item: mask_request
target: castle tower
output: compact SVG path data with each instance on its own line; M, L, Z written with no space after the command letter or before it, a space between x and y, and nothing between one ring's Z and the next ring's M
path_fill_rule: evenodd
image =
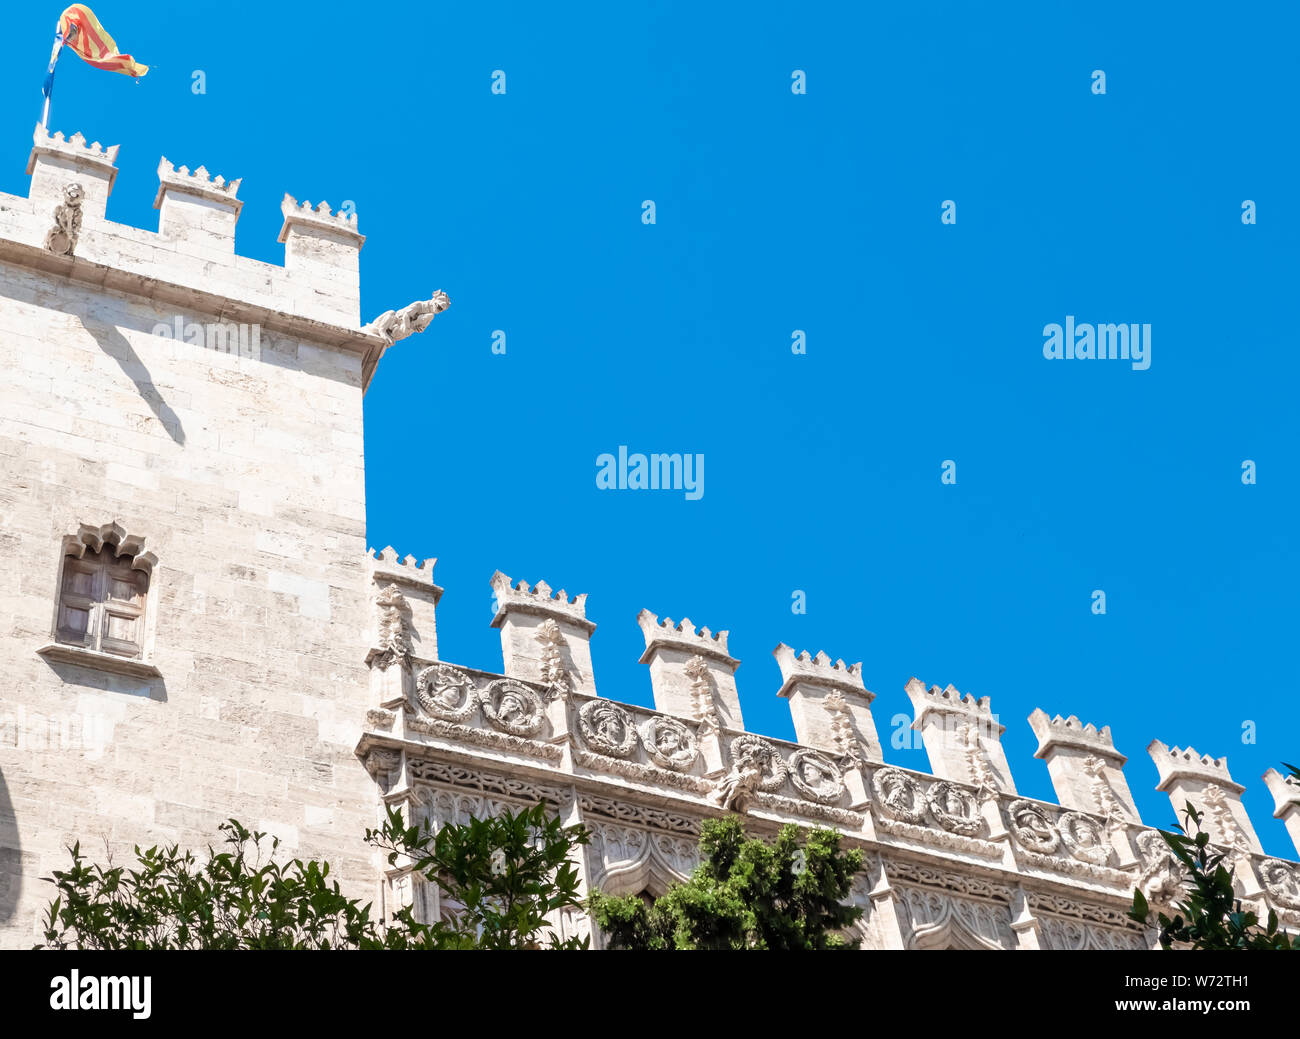
M0 693L0 946L30 946L53 887L38 879L67 864L66 842L107 843L121 862L135 842L205 848L227 816L280 836L284 850L326 857L351 895L372 896L376 873L358 836L375 821L374 784L354 754L359 715L370 703L366 659L376 579L391 575L387 559L366 566L362 396L375 360L392 340L360 327L357 221L285 197L283 268L234 254L239 182L161 162L157 232L113 223L105 210L116 180L118 149L36 128L27 196L0 194L0 361L5 389L0 424L0 535L15 578L0 601L0 657L7 679ZM424 617L422 656L437 655L431 616L437 590L419 575L402 586Z

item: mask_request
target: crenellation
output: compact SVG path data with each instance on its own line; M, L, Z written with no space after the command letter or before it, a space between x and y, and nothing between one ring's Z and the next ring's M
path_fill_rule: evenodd
M1300 851L1300 781L1293 776L1284 776L1275 769L1271 768L1261 777L1274 800L1275 807L1274 818L1282 820L1295 847Z
M904 688L913 706L914 720L911 728L919 730L934 774L949 780L972 783L980 789L1014 794L1016 790L1001 742L1001 736L1005 729L993 714L989 697L976 698L970 694L963 695L951 684L941 690L936 684L929 687L913 676Z
M184 165L178 169L164 157L158 168L159 188L153 204L160 212L159 233L164 239L207 247L223 255L234 253L236 225L244 203L236 197L242 179L227 182L220 174L214 179L202 165L192 173Z
M1123 771L1127 758L1115 748L1109 725L1099 729L1091 723L1082 723L1076 715L1049 717L1043 710L1037 708L1027 719L1039 743L1035 757L1045 760L1057 797L1063 806L1080 811L1098 813L1106 817L1116 816L1138 822L1139 814Z
M586 593L570 598L564 588L555 593L547 582L539 581L532 587L525 581L514 582L498 569L489 580L496 604L491 626L500 630L505 674L525 681L538 682L560 694L597 695L589 641L597 626L586 618Z
M1157 768L1159 779L1157 790L1168 794L1177 818L1182 820L1187 803L1193 804L1202 815L1202 826L1214 842L1228 848L1259 854L1262 848L1241 799L1245 787L1232 780L1226 757L1217 758L1197 752L1194 748L1169 747L1157 738L1146 748Z
M639 661L649 666L656 709L682 717L707 721L719 727L741 731L744 727L735 675L740 663L727 652L728 631L712 632L707 626L697 631L688 617L676 624L671 618L660 619L644 608L636 618L647 646Z
M853 759L883 760L883 753L870 707L875 696L863 683L861 662L846 666L843 660L832 661L826 653L820 651L814 658L806 650L798 654L788 645L779 642L773 653L780 669L782 683L778 695L788 699L797 737L800 742L847 755Z

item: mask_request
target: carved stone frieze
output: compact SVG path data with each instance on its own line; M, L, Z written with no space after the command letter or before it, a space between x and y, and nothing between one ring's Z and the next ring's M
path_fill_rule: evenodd
M1270 900L1283 909L1300 910L1300 868L1296 864L1273 858L1264 860L1260 868L1261 877Z
M600 754L615 758L628 758L637 751L638 735L632 715L620 705L606 699L595 699L584 703L577 713L579 731L586 744Z
M883 812L891 818L914 824L921 824L926 818L927 805L919 783L907 773L892 767L876 769L871 780L876 799L876 803Z
M1062 842L1071 855L1078 860L1097 866L1106 866L1113 860L1114 853L1103 824L1090 816L1074 811L1065 811L1058 817L1057 824Z
M559 745L535 740L505 732L473 727L443 720L409 716L406 725L411 731L486 747L559 762L563 752Z
M687 771L694 765L699 756L699 746L694 732L685 724L677 719L663 715L654 715L645 721L640 729L642 743L649 758L662 768L677 772Z
M792 755L789 764L789 778L795 790L809 800L826 805L834 805L843 799L845 787L840 767L826 755L812 749L800 749Z
M946 848L992 860L1000 859L1002 855L1002 844L943 830L929 826L910 823L902 820L883 817L876 822L878 830L884 833L936 847Z
M530 687L511 679L498 679L478 694L485 718L492 726L504 732L518 736L532 736L541 731L545 717L545 709L541 696Z
M465 672L449 664L438 663L421 670L416 679L416 697L419 708L428 715L448 721L460 723L468 720L479 707L473 679Z
M620 775L653 784L660 784L695 793L709 793L715 788L709 780L694 775L666 770L651 764L615 758L575 748L573 755L575 764L592 770Z
M926 801L933 817L943 829L955 834L972 838L980 836L986 830L986 823L981 813L979 801L975 794L963 787L948 781L939 781L928 790Z
M1050 855L1060 847L1061 835L1042 807L1034 802L1024 799L1016 799L1008 806L1009 828L1016 841L1021 847L1041 855Z

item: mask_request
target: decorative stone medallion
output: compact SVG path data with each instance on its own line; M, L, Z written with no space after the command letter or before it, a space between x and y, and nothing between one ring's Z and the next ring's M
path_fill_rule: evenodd
M793 754L789 763L789 777L794 788L807 799L823 804L834 804L840 800L845 789L841 771L834 761L825 755L814 750L802 749Z
M578 712L579 730L584 740L591 748L599 753L618 758L626 758L632 755L636 748L638 736L632 717L623 707L611 701L603 699L594 699L584 704Z
M886 767L877 770L873 775L872 784L879 805L888 816L913 824L923 823L926 815L926 802L919 785L913 777L896 768Z
M687 725L675 718L656 715L648 719L641 727L641 740L650 759L659 766L675 771L685 771L691 768L700 753L695 735Z
M438 663L422 670L416 678L416 697L421 709L431 716L454 722L463 722L471 716L478 705L472 678L462 670L448 664Z
M1103 825L1091 817L1080 812L1068 811L1061 814L1058 820L1060 836L1068 851L1077 859L1097 865L1107 865L1112 858L1113 850L1108 841Z
M1009 805L1010 827L1012 833L1018 842L1027 849L1042 854L1050 854L1056 851L1061 842L1060 834L1040 806L1026 799L1018 799Z
M544 718L544 707L540 696L531 688L511 679L502 679L493 682L479 695L484 714L491 725L500 730L519 736L533 736L541 730Z
M756 789L766 792L775 792L783 786L788 775L788 767L778 751L772 744L758 736L746 734L738 736L731 742L730 751L733 762L741 759L743 748L749 748L758 761L761 772Z
M979 802L975 794L963 787L948 781L940 781L932 786L928 792L928 802L931 813L942 828L950 832L969 837L979 836L985 828L985 821L980 811Z

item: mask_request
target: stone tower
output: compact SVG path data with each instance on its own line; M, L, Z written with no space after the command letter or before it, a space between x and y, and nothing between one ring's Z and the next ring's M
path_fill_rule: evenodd
M374 820L373 782L353 752L369 689L366 655L373 597L366 553L362 396L375 363L393 336L360 327L358 255L364 240L352 218L284 197L284 267L234 255L239 182L161 162L155 232L108 221L118 150L36 128L27 197L0 194L0 541L10 562L0 601L0 658L7 681L0 693L0 946L28 946L53 888L39 879L67 863L66 843L78 838L90 855L128 861L132 844L172 842L203 849L228 815L280 837L287 852L327 856L352 895L373 896L375 872L359 836Z

